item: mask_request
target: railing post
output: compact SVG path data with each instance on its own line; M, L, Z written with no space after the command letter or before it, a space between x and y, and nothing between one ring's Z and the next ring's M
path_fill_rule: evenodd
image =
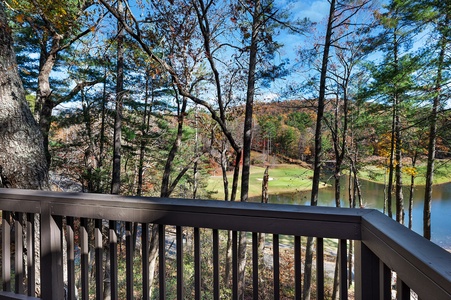
M24 277L23 254L23 217L23 213L17 211L15 218L15 252L14 256L15 258L15 293L20 294L24 294Z
M2 291L11 291L11 241L10 237L11 229L11 213L8 211L2 211L2 259L1 257L2 265Z
M380 292L379 285L380 281L379 270L380 272L379 258L361 241L355 241L355 299L362 300L375 300L380 299Z
M35 262L35 250L36 252L35 237L36 231L37 229L35 225L35 213L27 213L27 249L28 247L27 256L27 284L28 296L35 296L36 285Z
M49 203L42 203L41 210L41 286L41 298L48 300L59 300L64 299L63 271L62 258L62 241L61 237L62 223L62 217L52 215Z

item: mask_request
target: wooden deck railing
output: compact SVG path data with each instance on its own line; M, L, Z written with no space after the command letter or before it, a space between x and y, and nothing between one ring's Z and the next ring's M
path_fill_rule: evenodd
M170 298L169 294L182 300L185 295L183 232L184 228L193 228L194 263L192 296L186 298L201 299L204 295L204 278L201 268L201 246L199 229L211 230L212 275L207 281L213 284L211 298L220 300L221 268L222 260L220 256L219 230L232 230L233 251L232 294L228 297L236 299L238 292L238 274L237 267L238 245L238 232L250 232L253 257L247 261L252 265L252 281L253 299L261 299L257 236L260 232L272 234L273 264L272 288L275 299L279 299L280 286L279 235L294 235L294 270L293 287L295 299L301 299L301 236L316 237L316 293L318 299L324 299L324 238L339 239L340 299L348 299L346 240L355 240L355 290L354 299L391 299L392 271L397 275L397 299L410 299L412 290L421 299L451 299L451 254L375 210L367 209L354 209L196 200L129 197L76 193L66 193L5 189L0 189L0 209L2 213L2 289L0 299L33 299L35 288L35 263L33 259L35 251L40 250L40 281L41 299L49 300L76 299L76 289L80 290L79 299L89 299L90 289L96 299L104 299L104 256L108 256L110 275L108 279L112 299L118 299L118 221L125 225L125 249L126 299L134 299L133 292L136 287L136 278L141 277L142 299L149 299L148 252L142 251L142 268L136 268L133 256L132 224L140 224L141 231L139 235L142 245L148 245L150 237L149 224L158 224L159 239L158 294L160 299ZM167 279L165 275L167 241L165 228L175 226L176 291L166 289ZM34 236L37 232L34 224L35 214L40 216L41 245L34 245ZM63 271L63 244L67 251L67 272ZM93 253L94 264L89 264L89 253ZM104 244L109 244L110 252L104 253ZM94 286L88 282L91 276L95 277ZM109 231L108 237L101 238L104 231ZM93 230L88 230L88 223L92 224ZM87 249L91 241L94 249Z

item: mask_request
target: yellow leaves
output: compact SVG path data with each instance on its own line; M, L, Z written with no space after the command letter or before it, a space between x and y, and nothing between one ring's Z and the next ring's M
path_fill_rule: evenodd
M9 5L17 14L14 19L19 23L23 23L29 19L39 19L37 18L45 19L50 22L52 27L61 33L66 31L75 24L79 14L77 6L74 0L62 0L58 1L38 0L30 1L32 0L9 0Z
M402 172L403 170L403 173L407 174L414 177L418 175L418 171L417 168L413 167L403 167Z
M379 155L386 158L390 157L391 153L391 137L392 137L390 133L386 133L381 136L379 141L376 146L377 146L378 152Z

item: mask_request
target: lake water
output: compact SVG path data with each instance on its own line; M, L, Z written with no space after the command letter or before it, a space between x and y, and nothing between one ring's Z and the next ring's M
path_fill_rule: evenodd
M432 234L432 241L447 250L451 250L451 183L435 185L433 189L433 194L431 218ZM361 180L361 186L364 206L367 208L373 208L382 211L383 207L384 191L384 186L377 183ZM414 192L413 219L412 229L422 236L423 228L424 187L416 187ZM310 191L287 194L273 195L269 196L269 203L310 205ZM325 206L335 206L334 191L334 187L320 188L318 205ZM342 207L349 207L347 180L344 176L342 183L341 200ZM405 221L406 227L408 224L408 189L405 187L404 194ZM395 219L395 206L393 202L393 216ZM250 201L260 201L260 198L255 198Z

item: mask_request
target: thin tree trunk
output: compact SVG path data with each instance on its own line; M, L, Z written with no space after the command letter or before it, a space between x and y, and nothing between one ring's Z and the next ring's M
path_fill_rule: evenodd
M151 104L149 107L149 81L152 80L149 75L146 75L145 99L143 116L141 126L141 136L140 147L138 167L138 176L137 195L142 197L143 181L144 165L144 161L148 136L149 126L148 117L149 119L151 112L152 108ZM152 92L152 97L151 102L153 102L153 83L151 88Z
M311 198L311 205L316 207L318 200L319 187L321 168L322 144L322 124L324 113L326 90L326 84L327 70L333 30L332 29L334 20L336 0L331 0L325 40L321 71L319 92L315 136L314 170ZM308 236L307 240L304 273L304 283L302 296L304 300L310 299L311 295L312 266L313 254L313 238Z
M262 183L262 194L261 203L268 203L268 190L269 174L268 169L269 171L269 167L267 166L264 172ZM265 246L265 233L259 233L258 236L258 249L262 252Z
M227 154L226 142L224 141L222 141L221 157L220 158L221 162L221 166L223 182L224 196L224 200L227 201L229 200L229 189L228 185L229 185L227 174Z
M415 174L411 174L411 179L409 191L409 198L408 219L409 217L408 228L411 229L412 229L412 225L413 217L412 215L413 211L413 202L414 204L413 197L415 185ZM412 160L412 167L415 168L416 166L417 154L416 150Z
M396 196L396 221L404 225L404 210L402 185L402 143L401 145L402 140L400 124L400 117L398 112L396 116L395 124L396 124L395 128L396 152L396 166L395 170L396 174L395 179L396 177L396 186L395 190ZM398 102L396 106L400 106Z
M393 112L392 128L390 146L390 150L389 167L388 165L389 170L387 186L387 213L390 218L392 218L392 202L393 180L394 173L395 149L395 145L394 124L394 118L396 113L395 111L395 107L392 108Z
M101 108L101 122L100 133L99 148L99 152L98 163L99 173L96 191L100 193L104 193L103 177L102 173L104 157L105 135L105 127L106 119L105 121L106 109L106 97L107 75L107 66L105 62L104 73L104 78L102 95Z
M95 164L93 159L94 147L94 139L92 133L92 128L89 103L87 103L85 97L84 92L82 89L81 94L84 124L86 129L88 140L88 146L84 153L84 162L87 173L87 179L86 177L87 185L87 192L94 192L95 188L94 174Z
M338 292L339 288L339 282L338 278L339 268L339 258L340 252L338 244L337 243L337 248L335 265L334 270L334 278L333 283L332 298L333 300L337 299Z
M149 265L148 263L149 269L149 298L152 299L153 288L154 276L156 265L156 261L158 256L158 252L159 230L159 225L155 224L152 227L151 233L151 237L148 250L149 252Z
M51 117L54 104L51 98L52 94L52 91L50 87L50 74L57 60L57 54L60 50L60 43L62 36L55 33L51 38L51 47L49 51L42 49L40 55L40 61L38 79L38 88L36 94L35 117L38 123L43 136L44 149L47 163L50 167L51 156L49 150L49 133L51 121Z
M440 51L438 61L435 88L435 95L432 108L430 115L429 143L428 144L428 155L426 177L426 183L424 200L423 221L423 233L424 237L430 240L431 238L431 206L432 200L433 178L435 158L437 134L437 128L438 112L440 104L442 79L442 73L444 65L446 49L448 42L446 36L442 34L440 42ZM449 14L446 17L446 24L443 26L447 26L449 22Z
M230 281L230 277L232 268L232 255L233 251L232 246L232 233L230 230L228 233L227 244L226 256L225 277L225 281L227 285ZM237 192L239 175L241 158L241 150L239 149L236 153L234 171L233 175L232 188L231 194L230 201L235 201Z
M183 132L184 118L186 110L187 104L187 98L183 97L181 105L179 104L178 114L177 119L178 123L177 128L177 134L167 158L163 174L160 196L161 198L169 197L172 192L170 181L170 177L172 170L172 165L181 143Z
M121 176L121 136L123 112L124 84L124 44L124 30L122 25L118 20L117 26L118 30L117 43L117 63L116 102L116 113L114 125L114 133L113 156L113 168L112 173L111 194L120 194ZM118 0L117 4L119 13L123 15L123 5L122 0Z
M197 199L198 185L198 164L197 159L194 163L193 168L193 199ZM194 153L196 157L199 157L198 148L199 150L198 128L199 124L198 123L198 117L197 106L196 104L195 113L195 138Z
M124 84L124 54L123 50L124 34L124 30L122 25L118 20L117 25L118 34L117 39L117 55L116 78L116 104L115 108L116 112L114 124L113 151L112 177L111 184L111 194L120 194L121 182L121 143L122 117L124 90L123 86ZM111 279L106 281L104 287L104 299L107 300L111 299L112 294L117 294L117 291L111 291L115 285L111 284L111 280L117 280L110 274L111 270L111 265L109 269L105 267L105 277ZM118 0L117 5L119 13L123 15L124 13L122 0ZM109 252L118 250L116 249L108 249ZM116 228L110 228L110 230L116 230ZM106 246L109 248L110 245Z
M253 17L251 43L249 48L250 52L249 57L249 64L247 86L247 90L245 110L243 149L243 164L241 182L241 201L245 203L248 199L250 168L250 160L252 137L253 100L254 101L256 77L255 76L257 62L258 44L258 38L260 34L261 16L261 4L260 0L256 0L253 4ZM239 290L238 299L244 299L245 279L246 249L246 233L240 231L239 240L238 260L239 268L239 278L238 282L239 286Z

